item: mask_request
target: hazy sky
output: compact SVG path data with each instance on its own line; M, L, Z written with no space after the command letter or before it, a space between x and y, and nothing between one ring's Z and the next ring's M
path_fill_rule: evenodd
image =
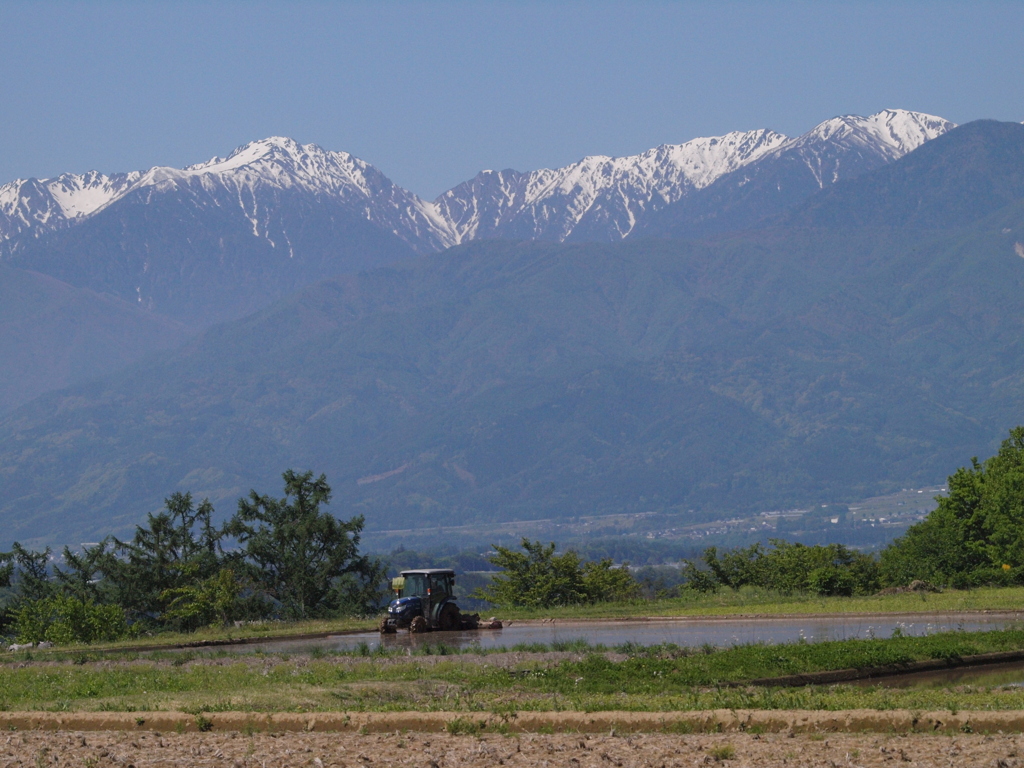
M588 154L622 155L699 136L763 127L798 135L829 116L900 107L937 114L960 123L983 117L1024 121L1024 3L858 2L576 3L378 2L194 3L0 3L0 180L95 169L108 172L198 162L254 139L277 134L356 154L422 196L432 197L484 168L530 169L563 165Z

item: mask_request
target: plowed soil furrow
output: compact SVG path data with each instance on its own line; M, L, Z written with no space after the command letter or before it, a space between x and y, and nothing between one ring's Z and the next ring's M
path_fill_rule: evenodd
M987 766L1013 768L1023 765L1024 739L1019 735L937 734L761 734L739 733L695 735L641 734L462 735L394 732L382 734L280 732L247 735L237 731L225 733L83 732L65 731L37 731L0 734L0 764L3 768L51 766L88 766L92 768L155 768L187 766L229 766L233 768L253 768L409 766L416 768L445 768L507 766L566 766L570 768L676 768L707 765L775 767L904 766Z

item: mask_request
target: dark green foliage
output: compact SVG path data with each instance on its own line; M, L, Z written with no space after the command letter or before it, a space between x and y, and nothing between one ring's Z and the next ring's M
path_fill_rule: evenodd
M362 517L341 522L318 508L329 501L331 492L323 475L314 481L312 471L300 475L289 469L284 475L286 497L279 500L252 492L249 499L239 499L239 511L223 530L213 525L214 508L207 499L196 508L190 494L175 493L165 500L165 511L150 516L127 543L112 537L77 554L65 548L63 568L48 569L49 551L33 552L16 543L10 553L0 553L0 588L10 593L0 618L0 632L14 631L22 641L64 643L122 639L145 625L189 631L206 625L282 613L294 618L372 613L379 601L384 569L381 563L358 553ZM245 544L244 552L225 552L221 541L229 534Z
M998 453L981 464L975 457L969 467L961 467L948 481L949 496L937 499L939 506L925 521L913 526L881 554L881 570L884 581L890 584L906 584L914 578L945 585L962 586L1024 582L1024 427L1015 427L1002 445Z
M248 499L240 499L237 513L226 528L227 533L244 545L247 569L253 581L281 604L287 616L297 618L331 615L343 610L352 614L373 612L380 600L384 569L380 562L358 553L358 546L364 521L361 515L342 522L319 507L330 502L331 490L323 473L315 480L312 472L299 473L289 470L283 474L285 497L279 499L252 491Z
M165 500L165 511L148 515L146 525L136 527L135 537L126 542L112 537L79 555L65 551L66 567L58 571L57 579L70 592L82 598L95 597L116 603L135 615L160 615L166 606L166 593L215 576L222 566L224 558L221 546L223 535L212 523L213 507L207 499L196 508L190 493L174 493ZM97 574L102 577L94 589L90 583Z
M870 594L877 590L879 583L878 565L872 556L857 552L839 544L809 546L773 539L769 550L759 544L719 553L715 547L708 548L703 555L704 562L718 584L735 589L750 585L786 592L808 592L825 596L844 596Z
M504 607L546 607L572 605L634 598L639 595L639 586L626 567L614 568L611 560L583 561L575 551L569 550L559 555L555 555L555 544L544 545L524 538L521 543L522 552L495 545L496 554L489 558L491 563L501 569L486 588L477 591L474 596Z
M14 634L19 612L22 608L33 601L43 600L52 596L56 590L50 580L49 566L50 548L40 552L29 551L19 543L15 541L10 552L0 552L0 637L6 637Z
M216 624L224 625L244 615L245 607L240 599L244 586L236 577L233 569L224 567L215 575L200 581L167 590L160 596L167 606L161 617L165 622L175 624L186 630L193 630L205 626Z
M138 628L129 626L123 609L117 605L101 605L69 596L57 594L51 597L25 602L14 611L16 636L19 643L35 643L46 641L57 645L121 640L133 636Z
M0 587L12 588L18 602L44 599L54 594L54 588L50 578L49 563L51 552L49 548L39 552L28 550L16 541L10 552L0 554Z

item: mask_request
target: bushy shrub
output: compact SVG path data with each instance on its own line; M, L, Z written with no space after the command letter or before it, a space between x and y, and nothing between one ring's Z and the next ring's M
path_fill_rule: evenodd
M879 583L878 565L874 558L839 544L810 546L773 539L769 549L757 544L720 553L713 546L704 551L703 560L718 584L735 589L745 586L755 586L788 593L807 592L827 596L869 594L877 590Z
M851 573L834 565L829 565L810 571L807 577L807 584L809 591L822 596L849 596L853 595L857 585Z
M127 623L124 611L119 605L100 605L64 595L55 596L25 603L14 611L16 636L19 643L36 643L46 641L58 645L122 640L133 636L133 630Z
M489 561L503 570L487 587L476 591L472 596L502 606L549 607L628 599L639 596L639 585L626 567L616 568L610 559L584 562L573 549L556 556L554 542L546 546L524 538L521 543L522 552L495 545L496 554Z
M175 624L180 629L188 631L212 624L226 624L238 616L242 586L231 569L225 568L215 575L199 583L185 586L165 591L161 597L168 605L163 614L164 621Z

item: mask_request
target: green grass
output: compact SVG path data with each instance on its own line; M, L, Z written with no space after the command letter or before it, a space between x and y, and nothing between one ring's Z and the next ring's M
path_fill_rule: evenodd
M122 641L107 643L98 643L87 646L65 646L60 650L107 651L120 651L126 649L155 649L193 644L239 642L320 634L324 635L344 632L367 631L375 629L378 621L377 617L365 618L354 617L325 620L312 620L292 622L280 621L271 621L255 624L222 627L216 626L202 628L194 632L161 632Z
M43 662L12 659L0 662L0 709L64 711L81 710L127 711L178 710L199 714L219 710L278 711L391 711L410 710L506 713L517 710L689 710L715 708L910 709L1000 709L1024 707L1024 689L975 687L896 689L842 685L784 689L749 686L727 687L723 683L804 672L905 663L922 659L945 659L999 650L1024 649L1024 629L974 633L952 632L925 637L741 646L723 650L697 650L668 645L649 647L620 647L615 655L574 642L571 658L553 661L534 656L510 666L492 662L493 653L467 652L406 657L400 654L326 654L320 658L258 654L244 655L195 653L181 662L173 654L125 655L121 658L53 657Z
M656 616L705 616L759 614L763 615L800 614L907 613L995 610L1018 611L1024 604L1024 587L992 587L967 590L948 590L943 592L855 597L824 597L808 595L786 595L764 589L744 588L738 591L726 589L707 595L695 595L673 599L611 603L553 609L516 609L497 612L502 618L513 619L555 618L572 619L621 618Z

